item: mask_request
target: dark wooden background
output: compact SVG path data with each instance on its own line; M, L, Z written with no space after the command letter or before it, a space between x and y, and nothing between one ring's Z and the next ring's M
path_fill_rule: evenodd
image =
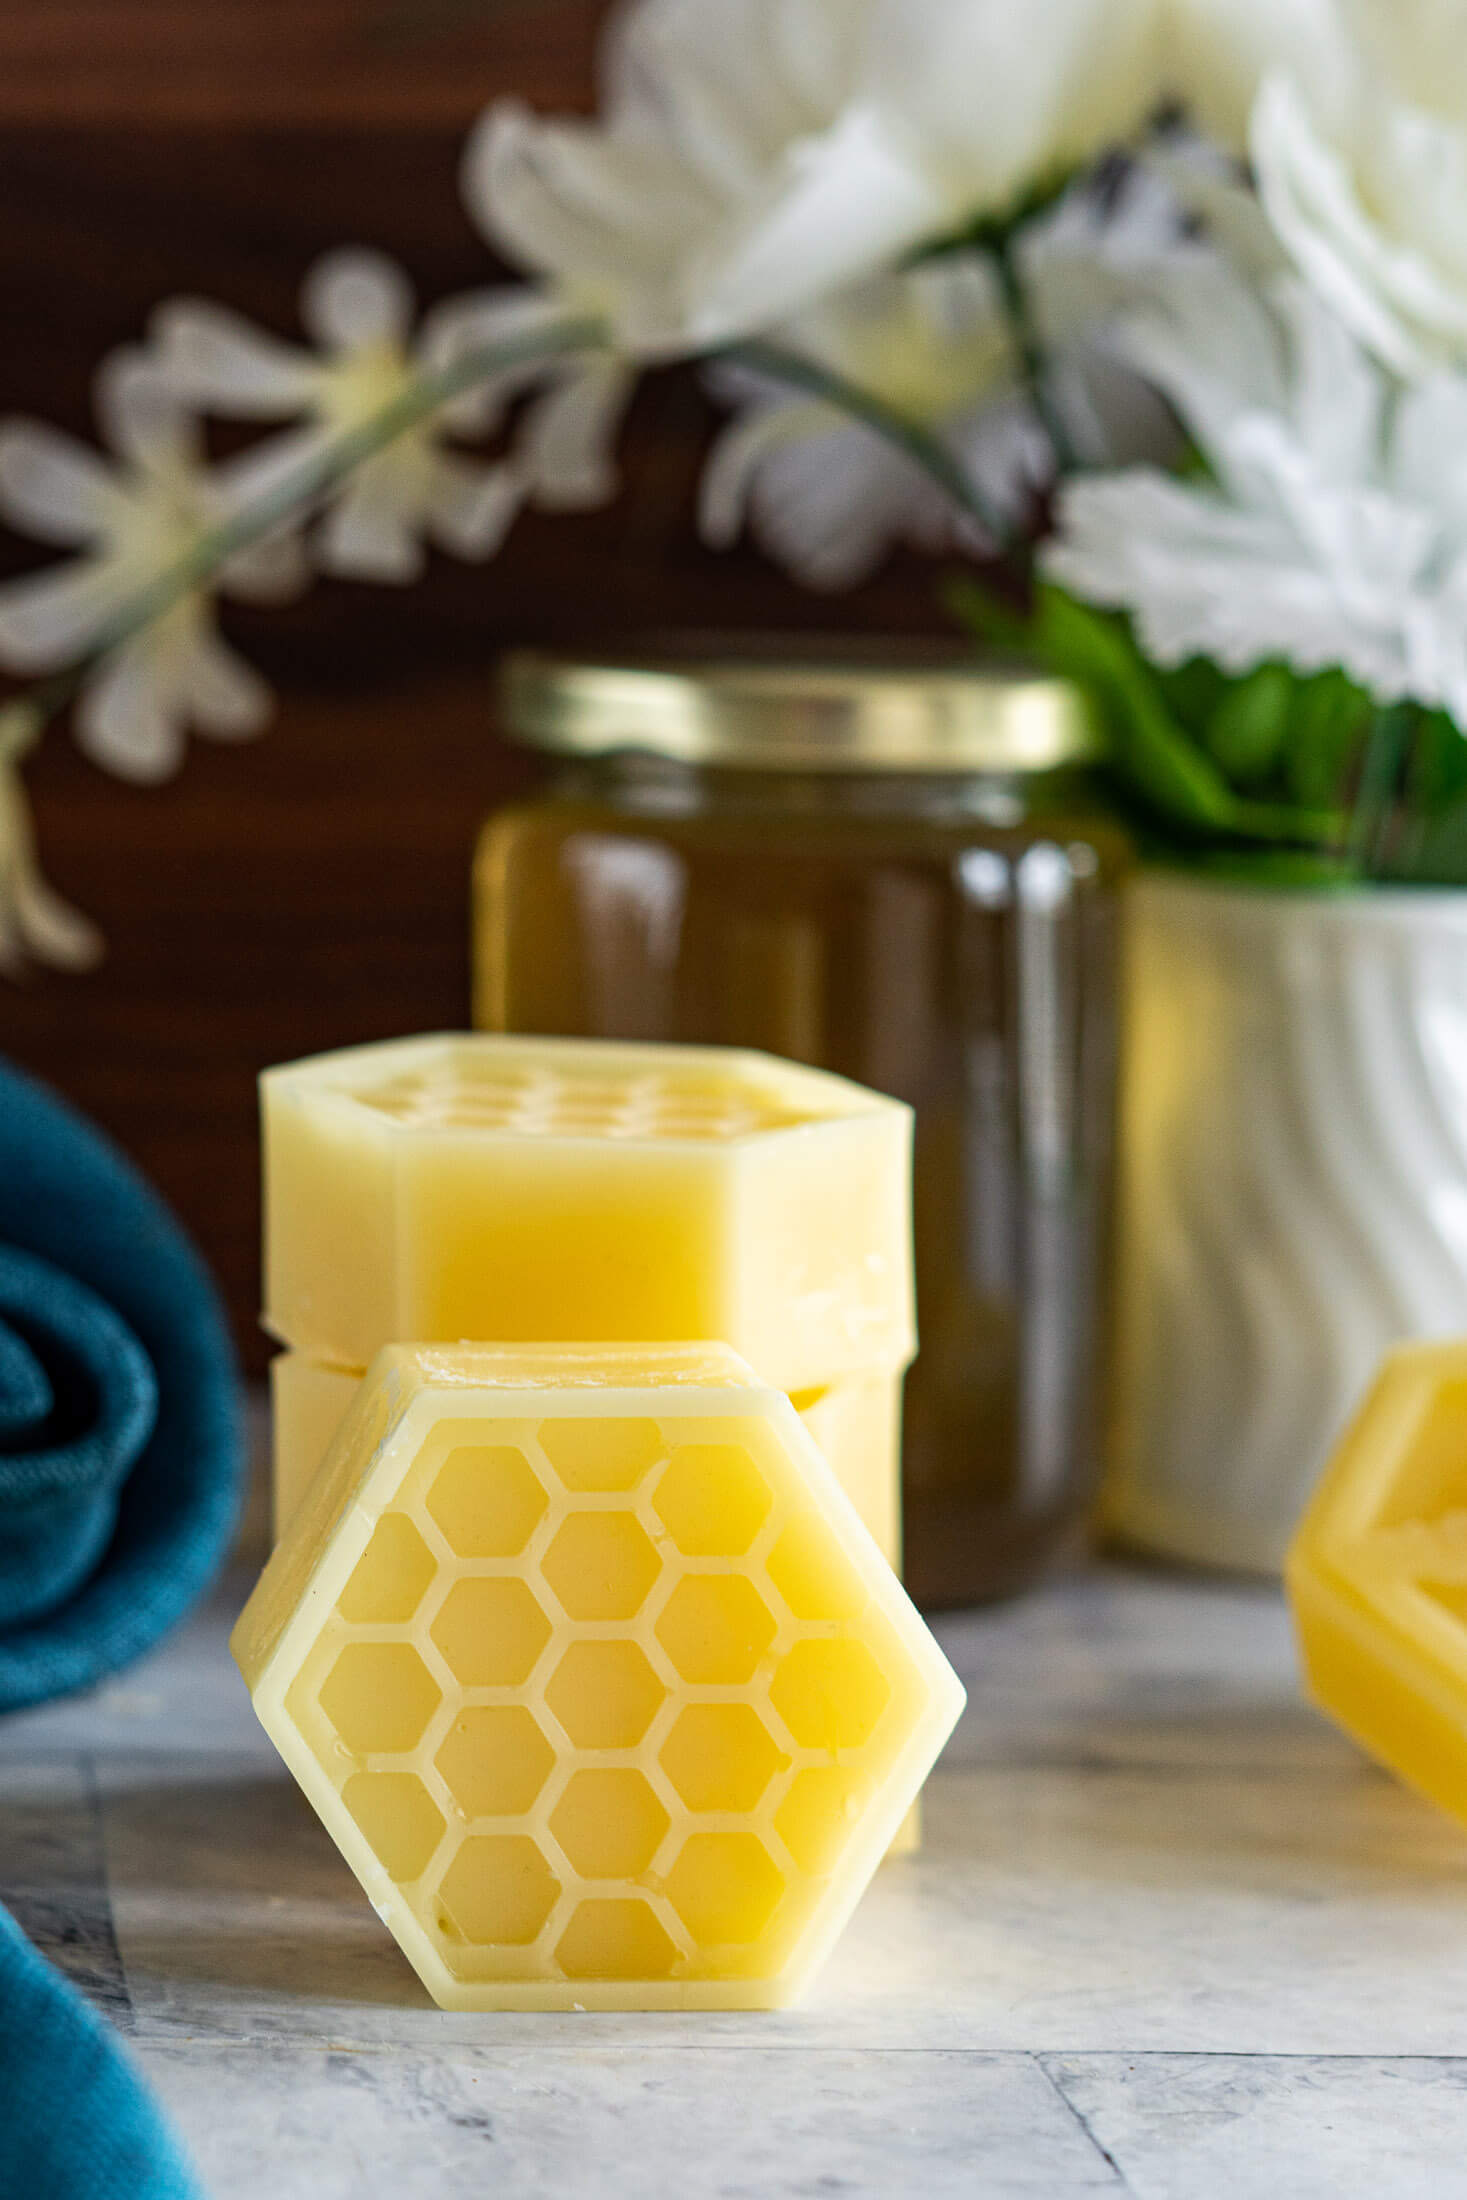
M425 584L400 592L327 585L287 611L227 614L226 629L279 690L278 721L250 748L194 746L182 775L161 790L130 789L88 767L58 730L30 771L47 871L106 928L111 954L97 974L0 985L0 1050L52 1081L112 1131L184 1214L225 1285L245 1352L260 1365L254 1076L263 1064L338 1044L467 1021L467 867L477 820L529 775L494 738L492 663L503 646L692 627L736 631L792 625L905 629L933 623L930 574L900 560L869 589L826 604L799 593L748 552L715 557L694 541L691 496L712 416L691 374L672 372L645 383L626 438L628 487L615 508L586 518L527 518L491 566L436 565ZM170 293L203 292L289 333L300 275L316 253L338 242L371 241L401 258L428 300L497 273L456 196L456 158L465 129L488 98L511 91L545 107L585 107L593 100L595 31L606 0L4 0L0 29L0 413L36 413L85 433L91 368L106 348L138 335L151 304ZM47 553L0 539L0 570L21 570Z

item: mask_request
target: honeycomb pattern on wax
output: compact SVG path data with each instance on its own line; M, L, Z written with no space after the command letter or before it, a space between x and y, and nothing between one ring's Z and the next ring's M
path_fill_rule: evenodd
M759 1389L733 1355L708 1346L660 1385L588 1391L585 1352L556 1396L510 1384L516 1355L467 1346L384 1353L241 1622L236 1648L264 1723L429 1989L444 2006L768 2006L788 2000L831 1944L901 1820L962 1704L957 1682L783 1396ZM506 1372L505 1383L442 1384L450 1369Z
M614 1065L582 1067L572 1064L501 1065L465 1048L410 1073L358 1089L358 1101L412 1128L489 1130L533 1137L726 1140L822 1119L831 1111L797 1107L768 1080L749 1070L717 1077L690 1070L629 1068L618 1075Z

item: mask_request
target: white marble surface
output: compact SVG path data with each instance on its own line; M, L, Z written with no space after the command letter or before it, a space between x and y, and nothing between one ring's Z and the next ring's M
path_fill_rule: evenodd
M115 2021L184 2132L215 2200L452 2200L472 2193L630 2200L818 2200L1131 2194L1138 2200L1467 2200L1467 1836L1375 1771L1297 1701L1286 1615L1272 1593L1107 1568L940 1630L970 1689L970 1709L929 1792L926 1851L884 1867L808 2006L774 2016L468 2017L434 2011L256 1729L223 1645L243 1575L160 1655L99 1695L0 1724L0 1897Z

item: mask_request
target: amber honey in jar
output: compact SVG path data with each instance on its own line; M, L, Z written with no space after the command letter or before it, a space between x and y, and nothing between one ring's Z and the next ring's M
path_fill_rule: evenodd
M476 1019L488 1030L753 1046L838 1071L911 1102L916 1114L915 1216L920 1352L906 1383L903 1494L906 1581L920 1603L950 1606L1013 1592L1080 1536L1099 1468L1114 1093L1116 889L1128 851L1090 776L1099 741L1081 697L1063 681L960 659L790 655L771 650L615 661L524 655L509 660L503 686L504 729L551 760L543 793L486 823L476 864Z

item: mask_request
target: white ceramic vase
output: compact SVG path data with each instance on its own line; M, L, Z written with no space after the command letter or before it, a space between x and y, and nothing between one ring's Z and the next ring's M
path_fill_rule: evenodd
M1156 873L1135 882L1127 911L1127 1003L1121 1148L1117 1416L1107 1518L1124 1539L1159 1553L1209 1565L1273 1572L1332 1444L1385 1348L1404 1338L1467 1332L1467 893L1441 890L1261 891Z

